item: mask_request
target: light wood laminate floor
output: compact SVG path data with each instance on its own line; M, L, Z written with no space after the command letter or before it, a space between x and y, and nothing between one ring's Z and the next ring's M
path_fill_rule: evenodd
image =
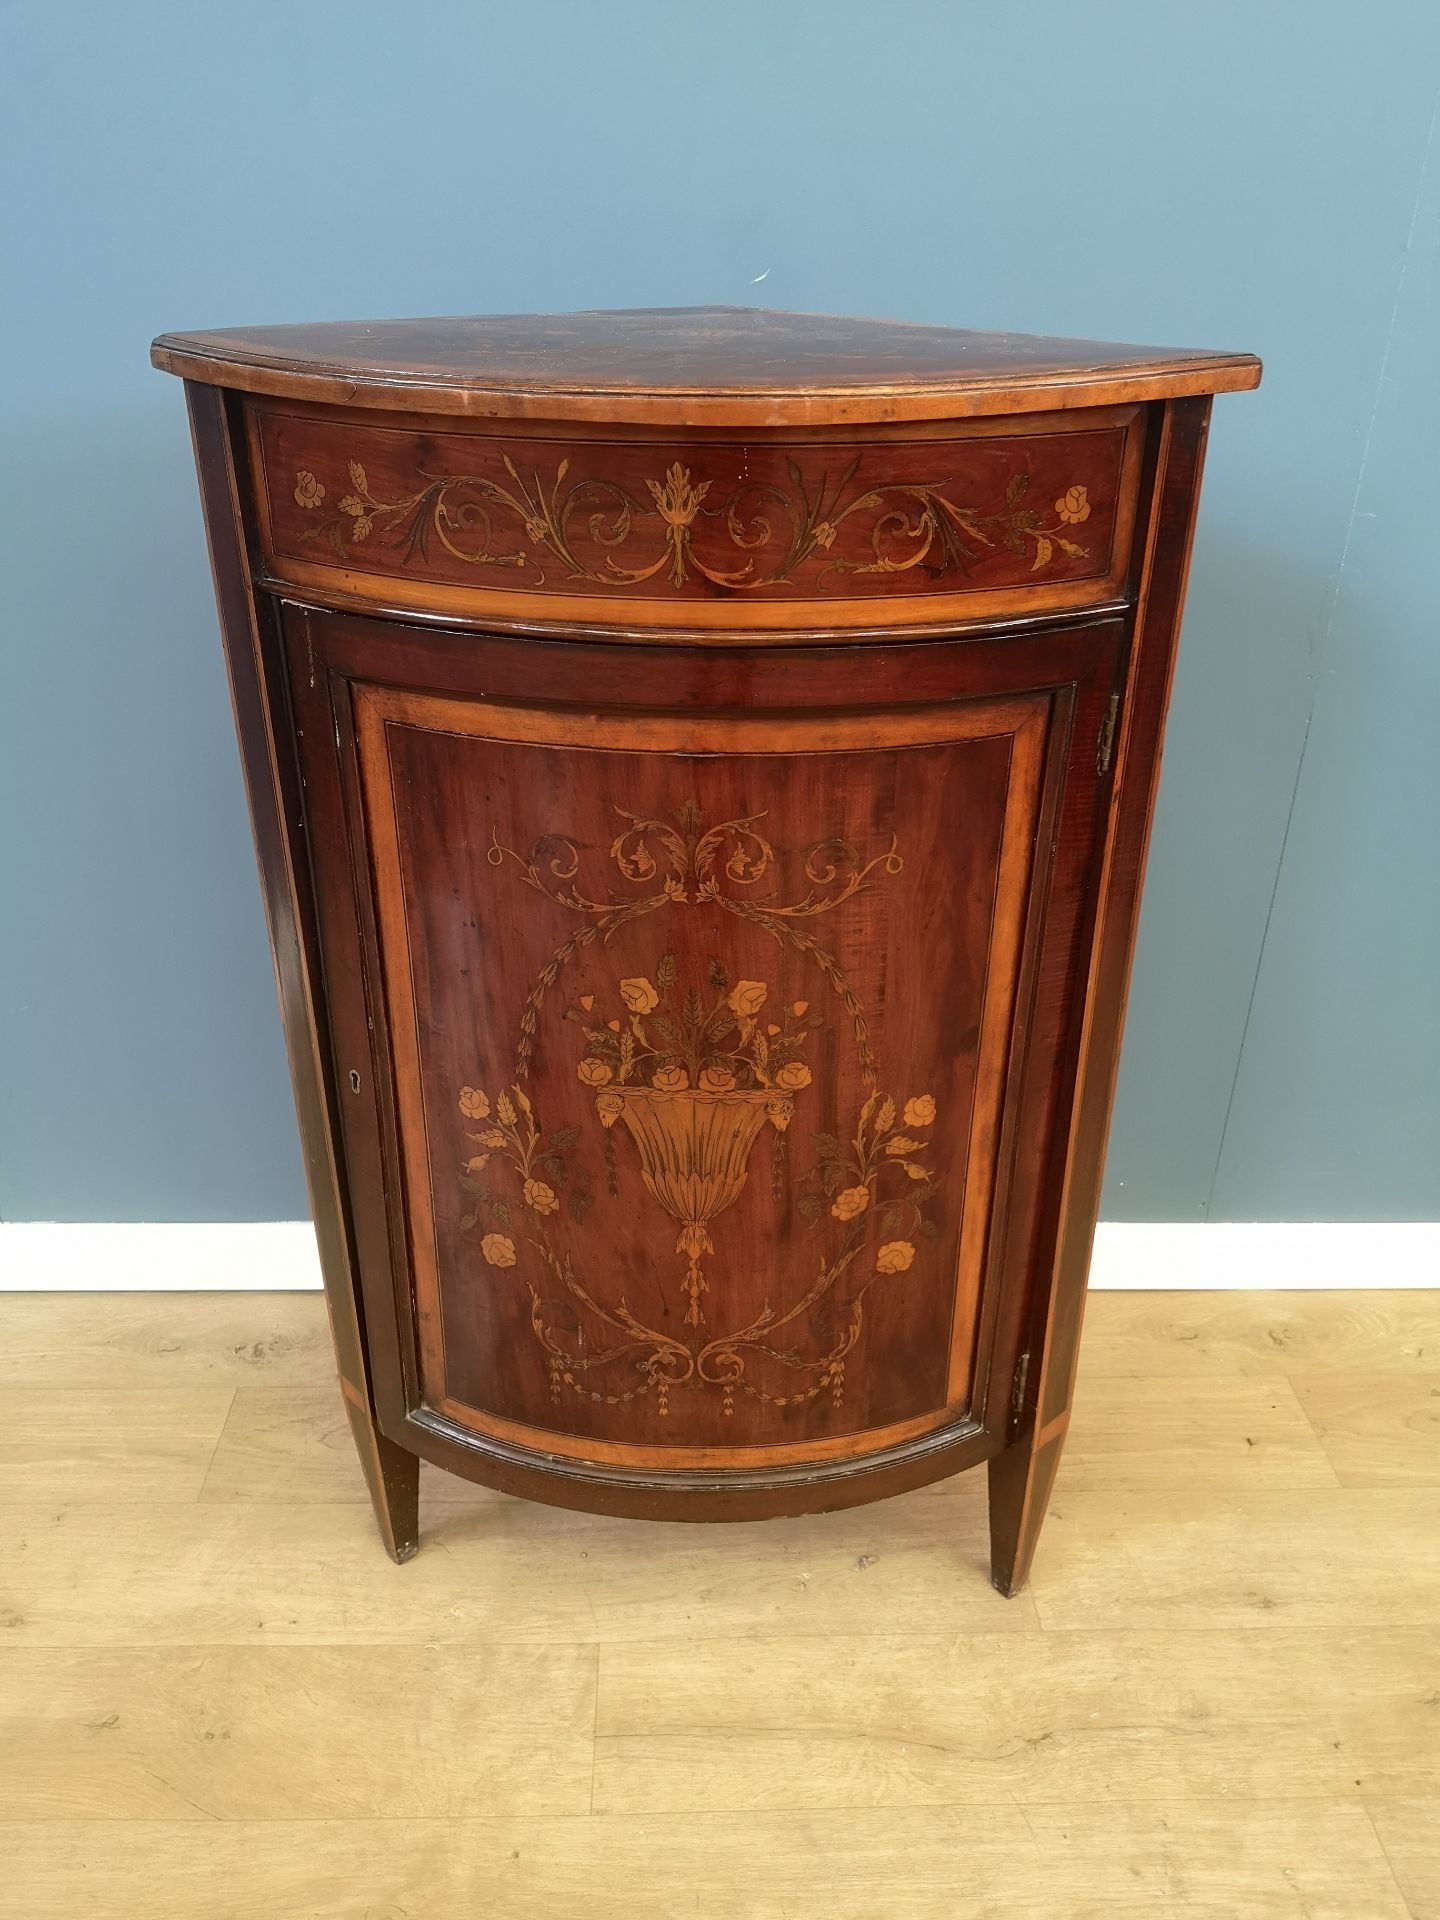
M1440 1920L1440 1293L1107 1295L1092 1300L1073 1433L1029 1592L1007 1603L987 1585L983 1472L880 1505L820 1518L705 1528L608 1521L515 1502L425 1471L420 1556L396 1569L379 1547L333 1378L321 1299L314 1295L0 1296L0 1914L14 1920L1008 1920Z

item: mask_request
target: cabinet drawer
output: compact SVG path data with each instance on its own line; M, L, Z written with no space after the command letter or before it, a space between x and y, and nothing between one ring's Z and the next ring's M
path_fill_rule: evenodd
M857 627L894 621L957 622L1108 605L1123 594L1134 521L1143 410L1132 407L848 434L671 434L494 429L412 417L385 419L291 402L248 403L264 568L270 579L339 600L480 623L497 617L552 619L625 627Z

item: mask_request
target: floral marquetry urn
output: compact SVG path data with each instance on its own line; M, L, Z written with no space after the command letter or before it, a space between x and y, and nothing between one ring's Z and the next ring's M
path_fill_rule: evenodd
M341 1381L384 1539L397 1559L416 1550L421 1457L512 1493L639 1518L752 1518L851 1505L988 1462L996 1583L1023 1583L1065 1437L1123 1003L1211 394L1257 384L1254 359L744 310L703 309L259 329L161 338L153 359L185 380Z

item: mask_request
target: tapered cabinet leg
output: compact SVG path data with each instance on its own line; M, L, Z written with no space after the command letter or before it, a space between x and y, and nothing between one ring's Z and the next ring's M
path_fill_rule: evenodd
M1026 1583L1061 1458L1067 1422L1063 1416L1038 1436L1033 1427L989 1462L989 1504L992 1582L1008 1598L1018 1594Z
M391 1558L398 1564L409 1560L418 1551L419 1458L380 1434L365 1410L355 1405L347 1393L345 1403L382 1540Z

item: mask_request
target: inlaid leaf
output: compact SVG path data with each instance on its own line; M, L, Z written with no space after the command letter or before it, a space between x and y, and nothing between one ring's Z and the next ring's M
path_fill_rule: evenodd
M1042 536L1037 539L1034 559L1030 571L1037 571L1051 559L1053 550L1052 542L1049 538Z
M718 958L711 956L708 962L707 972L710 985L718 991L724 992L729 989L731 982L729 972Z
M1006 490L1005 501L1008 506L1013 506L1022 498L1029 486L1029 475L1024 473L1017 473L1012 477Z
M667 953L660 958L655 969L655 984L663 991L675 986L678 976L677 963L673 954Z

